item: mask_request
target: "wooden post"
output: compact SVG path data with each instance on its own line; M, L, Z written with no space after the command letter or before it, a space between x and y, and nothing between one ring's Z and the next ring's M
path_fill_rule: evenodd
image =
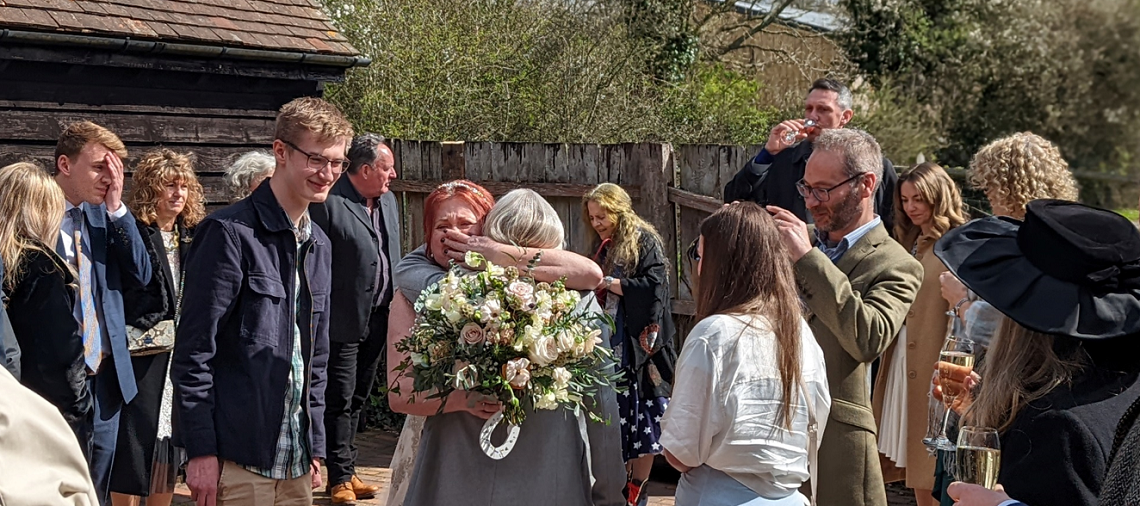
M667 258L671 268L670 284L672 293L676 297L678 284L676 264L677 258L675 210L669 199L669 189L674 183L674 166L672 145L666 144L643 143L626 145L625 167L633 170L634 174L623 174L623 182L633 179L635 183L640 179L640 202L636 205L638 214L644 219L653 225L661 236L663 242L665 258Z
M459 179L466 179L465 144L461 142L441 142L442 164L442 181L448 181Z

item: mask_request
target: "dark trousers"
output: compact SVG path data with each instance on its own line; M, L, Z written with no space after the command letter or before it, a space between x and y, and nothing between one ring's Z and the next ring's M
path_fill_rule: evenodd
M78 435L83 451L88 460L90 472L97 496L101 504L110 504L110 481L119 430L119 422L123 399L112 357L106 357L103 362L102 370L97 374L87 378L88 387L94 397L94 421L92 425L78 428Z
M386 349L388 314L386 307L373 313L369 325L369 335L360 343L330 342L325 399L326 405L324 417L327 447L326 464L329 471L329 484L333 486L350 481L355 472L355 464L358 452L354 440L359 419L371 393L376 375Z

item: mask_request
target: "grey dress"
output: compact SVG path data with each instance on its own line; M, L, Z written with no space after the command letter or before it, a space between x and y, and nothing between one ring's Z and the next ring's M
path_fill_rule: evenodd
M586 421L588 447L582 437L578 419L567 409L533 411L528 413L513 450L502 460L494 460L484 454L478 441L485 421L465 412L449 413L427 417L415 459L414 469L403 504L407 506L450 506L460 504L472 506L623 506L622 488L625 482L625 472L620 450L621 442L617 421L618 411L614 392L608 390L597 393L602 405L594 408L609 424ZM597 312L602 311L592 294L584 295L579 307ZM499 424L492 436L492 443L501 445L506 433L505 424ZM608 342L609 330L604 328L602 340Z

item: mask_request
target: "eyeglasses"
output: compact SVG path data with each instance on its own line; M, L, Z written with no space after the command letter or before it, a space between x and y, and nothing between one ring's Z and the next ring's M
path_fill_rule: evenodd
M818 202L827 202L830 198L830 191L834 190L839 187L852 181L867 173L859 173L829 188L813 188L805 183L802 179L795 184L797 191L802 198L806 198L809 194L815 198Z
M308 168L315 170L320 170L329 165L334 175L338 175L346 169L350 162L345 159L331 160L321 155L307 152L303 150L293 143L287 140L281 139L282 142L293 149L307 156Z
M699 238L691 243L687 250L687 254L688 258L694 262L699 262L701 259L698 248Z

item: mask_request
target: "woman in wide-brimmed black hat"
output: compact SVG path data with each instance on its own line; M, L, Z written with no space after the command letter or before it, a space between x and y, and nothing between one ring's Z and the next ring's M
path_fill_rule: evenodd
M998 428L1001 434L1002 458L999 480L1009 495L1034 506L1057 505L1095 505L1109 462L1117 423L1140 393L1140 231L1119 214L1066 201L1040 200L1029 203L1024 221L998 217L977 220L945 234L935 247L935 254L975 293L1006 315L980 372L983 379L963 424Z

